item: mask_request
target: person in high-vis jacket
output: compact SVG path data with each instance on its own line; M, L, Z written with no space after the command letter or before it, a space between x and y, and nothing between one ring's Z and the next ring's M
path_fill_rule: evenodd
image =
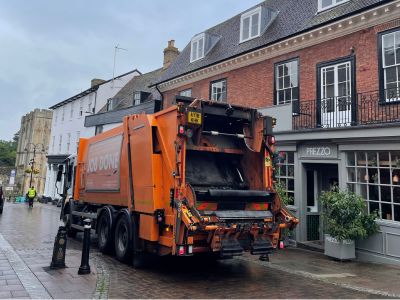
M33 207L33 203L34 199L35 198L37 193L36 192L35 188L32 186L28 191L26 195L27 195L28 200L29 204L29 207Z

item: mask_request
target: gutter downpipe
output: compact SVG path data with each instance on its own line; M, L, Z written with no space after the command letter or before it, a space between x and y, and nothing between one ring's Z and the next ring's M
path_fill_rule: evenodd
M97 90L98 90L97 88L95 92L94 107L94 112L91 114L95 114L96 113L96 109L97 95Z
M160 110L162 110L164 107L164 100L163 93L159 90L158 85L157 83L155 86L156 90L160 93L161 97L161 106Z

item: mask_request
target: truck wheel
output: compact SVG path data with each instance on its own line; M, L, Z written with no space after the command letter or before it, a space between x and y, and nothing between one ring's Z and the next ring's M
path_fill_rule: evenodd
M67 232L67 236L73 238L75 237L78 231L74 228L71 226L73 222L72 223L73 218L72 213L71 204L70 204L66 206L64 214L63 219Z
M130 218L127 214L123 213L118 219L115 229L115 251L116 257L119 261L124 262L130 262L132 255L132 232Z
M100 251L105 254L109 254L112 252L114 244L114 239L112 227L112 221L108 212L109 211L104 211L100 216L98 220L98 246Z

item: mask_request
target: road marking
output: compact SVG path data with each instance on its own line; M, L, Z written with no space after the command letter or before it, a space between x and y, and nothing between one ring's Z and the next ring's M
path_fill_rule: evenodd
M331 284L356 291L376 295L388 297L399 298L400 300L400 294L392 293L385 291L378 290L367 288L345 283L334 282L328 279L334 277L341 278L337 276L325 276L328 275L341 275L339 274L325 274L321 275L315 274L308 272L296 270L276 264L269 262L262 261L250 259L246 257L235 257L237 259L249 262L273 269L278 270L283 272L297 275L327 283ZM340 273L343 275L350 275L347 273Z
M11 246L0 233L0 251L4 253L14 271L24 287L27 292L32 299L48 299L52 298L49 294L45 288L38 279Z

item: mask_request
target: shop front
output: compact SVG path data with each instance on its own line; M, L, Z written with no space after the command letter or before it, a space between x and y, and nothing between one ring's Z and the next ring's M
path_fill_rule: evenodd
M323 249L323 240L324 228L321 205L318 200L322 192L328 191L337 185L340 189L352 191L360 195L365 199L368 212L378 212L380 229L378 233L363 241L357 241L357 258L373 261L400 264L400 140L396 139L384 139L380 138L372 139L357 138L327 139L307 139L304 134L299 140L289 140L283 141L278 139L277 149L280 157L277 174L278 180L285 186L292 201L288 207L300 218L300 223L294 235L296 242Z

